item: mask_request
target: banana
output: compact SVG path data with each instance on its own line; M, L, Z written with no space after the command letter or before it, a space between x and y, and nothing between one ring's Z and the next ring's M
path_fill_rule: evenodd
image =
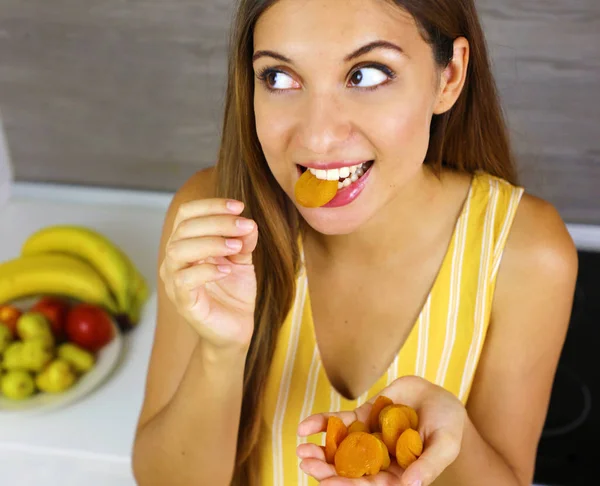
M133 324L137 324L139 321L142 309L149 296L149 289L143 276L136 270L133 281L131 299L131 306L128 314Z
M76 256L88 262L104 278L115 297L119 312L129 314L131 306L131 289L132 281L136 272L128 257L111 241L106 237L93 229L77 225L53 225L41 229L29 236L23 245L21 251L21 256L27 256L48 253L62 253Z
M149 290L147 282L145 278L126 254L119 249L124 260L126 261L130 268L129 304L128 310L126 312L130 320L130 324L134 325L138 323L141 311L141 310L149 295Z
M58 295L65 296L104 307L108 311L113 314L117 314L119 309L108 286L95 269L84 261L72 256L60 254L41 254L18 257L0 264L0 304L26 297L41 295Z

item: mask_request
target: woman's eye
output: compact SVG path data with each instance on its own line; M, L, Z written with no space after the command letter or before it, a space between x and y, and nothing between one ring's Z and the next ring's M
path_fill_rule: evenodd
M380 69L371 67L366 67L358 70L354 72L350 79L351 83L355 86L360 87L372 87L381 84L389 79L389 76L382 72Z
M291 89L296 85L292 78L284 73L276 71L272 71L265 74L264 79L267 85L270 89L279 90Z

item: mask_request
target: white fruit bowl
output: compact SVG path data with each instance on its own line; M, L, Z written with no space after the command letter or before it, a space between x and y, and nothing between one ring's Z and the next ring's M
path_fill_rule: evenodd
M123 337L115 321L111 319L114 330L114 338L96 353L96 362L93 368L79 377L73 386L63 392L54 394L39 392L23 400L15 400L9 399L0 394L0 414L14 413L19 415L37 413L43 413L62 408L79 400L93 391L103 383L115 369L120 359L123 347ZM34 299L26 299L11 304L23 309L27 309L34 303Z

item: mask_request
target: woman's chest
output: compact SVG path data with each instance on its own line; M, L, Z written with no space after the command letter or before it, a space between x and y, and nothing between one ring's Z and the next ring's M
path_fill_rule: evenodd
M435 270L423 271L416 275L408 269L403 273L399 268L392 271L370 272L350 278L343 275L336 276L323 274L310 278L310 306L315 338L323 367L333 387L342 395L349 399L356 398L368 390L389 367L409 337L425 303L435 279Z

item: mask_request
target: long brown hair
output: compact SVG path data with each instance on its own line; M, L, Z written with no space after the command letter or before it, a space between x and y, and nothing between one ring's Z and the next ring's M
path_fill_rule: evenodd
M257 444L259 434L262 397L279 330L292 304L299 261L299 216L294 206L273 177L267 165L255 130L253 105L254 77L252 65L254 27L258 18L278 0L240 0L231 30L227 89L221 145L216 170L218 196L242 200L246 205L245 216L255 219L259 229L259 242L254 254L258 285L254 333L247 358L244 378L242 411L239 429L237 453L233 483L239 485L255 485L258 456ZM470 58L465 86L455 105L446 113L434 116L431 126L431 139L425 162L437 172L446 167L470 173L483 171L516 183L516 171L489 61L485 40L473 0L389 0L414 16L424 38L432 47L435 60L441 69L452 59L454 39L463 35L470 43Z

